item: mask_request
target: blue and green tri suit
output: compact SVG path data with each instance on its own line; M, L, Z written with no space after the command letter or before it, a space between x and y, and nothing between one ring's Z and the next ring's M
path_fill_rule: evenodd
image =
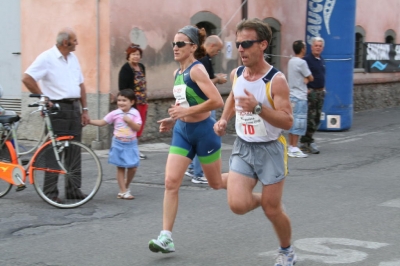
M213 127L216 121L213 117L209 117L204 120L192 123L183 121L178 119L173 129L171 145L169 152L171 154L178 154L193 159L196 154L202 164L208 164L217 161L221 156L221 138L215 134ZM174 87L185 85L186 89L185 95L186 99L185 105L192 106L200 104L204 102L208 99L196 83L191 80L190 75L190 71L193 66L201 62L196 61L186 69L183 73L179 74L179 70L176 72Z

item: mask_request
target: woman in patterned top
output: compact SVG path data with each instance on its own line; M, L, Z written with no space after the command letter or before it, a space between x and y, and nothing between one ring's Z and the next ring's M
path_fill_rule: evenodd
M128 88L132 89L135 93L137 101L136 105L142 119L142 124L140 129L137 133L138 139L142 134L146 121L148 105L147 100L147 94L146 77L145 66L139 62L142 58L143 52L139 45L132 43L126 50L126 59L128 62L123 65L120 70L119 75L119 90L127 89ZM146 159L146 156L140 152L140 159Z

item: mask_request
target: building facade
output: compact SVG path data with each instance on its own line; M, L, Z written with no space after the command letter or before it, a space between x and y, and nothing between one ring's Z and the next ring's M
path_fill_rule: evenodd
M131 42L139 43L143 49L142 63L146 66L147 81L150 103L147 123L142 140L159 139L158 125L156 121L167 116L167 108L172 102L173 72L178 66L173 57L171 43L177 30L186 25L197 25L205 28L208 34L218 34L224 42L224 48L214 61L216 72L228 73L241 63L235 47L235 26L241 19L257 17L269 23L273 32L273 40L267 52L270 56L266 59L285 74L288 61L293 54L292 45L294 40L305 39L307 12L307 5L317 5L322 1L262 0L204 0L200 1L186 0L145 1L105 0L25 0L23 1L8 1L0 4L0 13L13 9L12 19L19 19L20 23L15 24L13 34L19 37L19 51L9 51L14 55L13 60L19 61L17 72L9 86L5 88L5 82L0 81L5 91L4 101L20 97L22 117L28 117L31 110L26 106L32 100L28 97L29 93L20 81L21 75L39 54L54 45L57 32L65 26L74 28L77 34L79 44L75 53L78 57L84 74L91 119L101 118L114 107L110 103L109 94L118 92L118 72L125 61L125 50ZM400 23L396 13L400 6L400 2L396 0L374 1L356 0L354 71L354 111L400 105L400 72L386 73L370 73L365 70L363 60L365 52L364 42L396 43L397 35L400 31ZM84 143L95 145L95 148L108 148L111 130L107 127L99 128L88 126L84 128ZM32 118L26 123L22 123L19 131L20 137L28 139L37 129ZM218 88L225 98L230 90L229 82ZM4 61L11 61L0 56L0 68ZM16 96L9 93L16 88L19 92ZM10 2L19 2L14 7ZM4 34L10 33L0 30Z

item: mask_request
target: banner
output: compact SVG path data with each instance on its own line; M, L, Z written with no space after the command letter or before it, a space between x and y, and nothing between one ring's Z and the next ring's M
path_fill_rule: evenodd
M373 43L369 42L370 43L365 43L365 50L364 57L365 67L368 72L400 72L400 44L377 43Z
M321 56L325 59L326 76L325 79L325 85L326 93L319 130L327 130L338 131L348 129L351 127L353 116L353 78L354 60L355 38L355 26L356 0L307 0L306 36L307 52L311 52L310 46L312 42L312 38L318 36L323 38L325 42L324 49Z

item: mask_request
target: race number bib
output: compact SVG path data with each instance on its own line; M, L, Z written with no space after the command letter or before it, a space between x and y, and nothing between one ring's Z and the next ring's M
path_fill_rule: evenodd
M267 136L267 132L262 118L259 115L248 112L243 112L237 111L236 114L236 118L237 130L242 134L249 137L254 136L260 137Z
M186 85L184 84L180 84L182 85L175 85L173 89L173 93L176 100L175 104L179 104L180 106L188 108L189 107L190 107L189 103L187 102L186 95Z

